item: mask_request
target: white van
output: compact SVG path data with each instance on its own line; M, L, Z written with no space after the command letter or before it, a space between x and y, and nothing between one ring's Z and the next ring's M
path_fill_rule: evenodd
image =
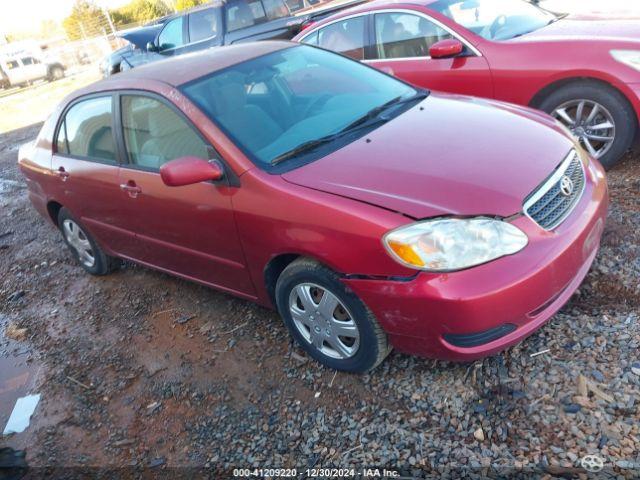
M57 80L64 77L65 73L65 68L58 62L43 62L37 57L28 53L15 56L0 58L0 88L7 88L29 84L35 81L45 79L49 81Z

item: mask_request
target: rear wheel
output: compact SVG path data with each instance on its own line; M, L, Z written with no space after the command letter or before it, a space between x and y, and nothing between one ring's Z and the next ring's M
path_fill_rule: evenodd
M63 208L59 211L58 220L58 224L65 242L76 259L84 270L93 275L106 275L119 267L120 263L119 259L106 255L93 238L81 224L70 213L67 209Z
M279 277L276 286L276 302L280 313L290 333L300 346L315 359L328 367L349 372L364 372L375 368L388 354L390 350L386 336L374 316L359 298L345 286L334 272L314 261L307 259L299 259L290 264Z
M587 152L601 162L604 167L608 169L615 165L632 145L637 128L638 121L634 111L622 94L611 87L592 82L579 82L568 85L557 90L542 101L540 108L553 116L567 127L580 142Z
M50 72L50 81L53 81L61 79L64 77L64 70L60 67L53 67Z

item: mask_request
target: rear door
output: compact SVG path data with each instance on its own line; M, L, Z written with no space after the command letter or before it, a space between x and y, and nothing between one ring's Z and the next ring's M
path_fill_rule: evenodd
M318 46L327 50L331 50L356 60L362 61L367 58L369 32L368 17L367 13L340 19L331 23L303 38L301 42Z
M488 63L478 50L453 31L425 14L411 10L384 10L371 13L372 45L372 57L366 60L370 65L420 87L454 93L488 97L493 96L493 83ZM465 46L465 50L458 57L442 59L432 59L429 54L430 47L437 42L446 39L459 39Z
M113 125L113 99L111 94L100 94L81 98L70 105L65 111L56 129L52 162L52 170L58 177L55 192L55 199L70 210L94 236L101 245L112 252L125 255L130 252L133 236L122 229L122 225L118 225L121 191L118 182L118 164Z
M34 57L29 56L27 57L23 57L21 60L24 70L25 77L30 81L42 79L47 76L47 70L46 65L42 64L39 60Z
M289 9L283 0L230 0L224 8L226 28L225 45L245 41L251 41L273 39L291 39L297 32L303 19L291 16Z
M126 230L134 232L136 236L135 249L130 255L132 259L163 270L238 293L253 295L254 289L248 274L235 223L231 200L236 188L229 185L226 179L218 182L206 182L180 187L167 187L162 180L158 170L165 163L188 155L206 159L216 158L217 154L179 110L162 98L154 95L131 92L120 94L121 147L128 162L121 167L119 182L122 188L118 200L120 220Z

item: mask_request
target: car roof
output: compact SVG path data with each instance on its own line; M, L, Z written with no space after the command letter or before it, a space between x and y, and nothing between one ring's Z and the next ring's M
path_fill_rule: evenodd
M221 47L215 47L191 53L168 58L149 63L111 76L96 82L83 89L77 93L84 95L94 92L115 89L121 89L123 84L138 84L142 85L146 82L161 82L176 87L196 79L245 61L285 49L300 46L299 43L284 41L262 41L243 43Z
M400 5L406 5L427 7L438 0L374 0L372 1L366 2L350 8L340 11L334 15L323 19L320 23L327 23L335 18L346 16L357 13L370 11L371 10L387 7L397 7Z

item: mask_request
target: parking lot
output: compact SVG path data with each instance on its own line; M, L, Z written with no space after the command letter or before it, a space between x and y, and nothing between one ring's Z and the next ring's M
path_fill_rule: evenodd
M394 353L371 374L358 376L332 371L309 359L290 342L286 329L275 313L246 302L130 263L110 277L89 277L77 266L68 253L58 232L32 209L16 164L18 146L34 137L51 106L69 91L89 78L40 85L1 100L0 173L0 329L4 333L0 347L0 424L5 424L16 398L28 392L40 392L41 399L27 432L0 440L0 444L26 450L30 466L114 468L148 466L184 474L225 472L234 467L335 467L394 465L403 473L449 472L451 477L489 473L507 475L516 470L569 476L582 456L596 453L621 475L637 474L639 458L640 332L640 154L632 153L610 173L611 208L601 250L587 280L568 304L538 333L503 354L471 365L427 360Z

